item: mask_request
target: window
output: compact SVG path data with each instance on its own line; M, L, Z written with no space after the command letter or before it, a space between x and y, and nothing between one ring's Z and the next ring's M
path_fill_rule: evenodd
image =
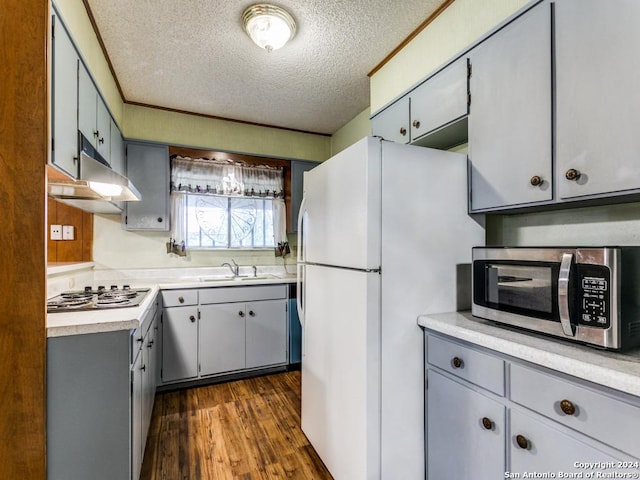
M222 196L191 194L185 193L186 223L186 248L266 248L275 247L274 230L273 199Z
M274 248L282 242L286 242L286 214L285 210L283 169L261 165L257 166L240 165L232 162L174 157L171 164L171 226L173 241L185 249L249 249Z

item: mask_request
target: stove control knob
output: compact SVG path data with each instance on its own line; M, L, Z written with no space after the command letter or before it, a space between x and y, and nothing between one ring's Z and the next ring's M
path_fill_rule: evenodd
M102 286L98 286L98 291L104 291L106 287L101 285Z
M117 285L111 285L110 289L112 290L116 290L118 289Z
M125 290L130 290L130 285L124 284L126 285L123 285L122 289Z
M92 287L90 286L85 286L84 289L85 292L89 293L93 291Z

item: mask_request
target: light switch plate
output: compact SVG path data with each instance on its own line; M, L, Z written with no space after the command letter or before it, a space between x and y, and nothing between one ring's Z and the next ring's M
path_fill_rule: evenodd
M60 225L51 225L50 228L50 239L53 240L62 240L62 226Z
M74 226L63 225L62 230L62 239L65 240L74 240L75 236Z

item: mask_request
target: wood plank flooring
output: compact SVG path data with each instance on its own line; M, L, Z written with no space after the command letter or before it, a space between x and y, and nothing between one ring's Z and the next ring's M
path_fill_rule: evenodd
M295 371L214 385L158 394L155 402L140 480L238 480L271 479L320 480L333 479L300 429L300 371Z

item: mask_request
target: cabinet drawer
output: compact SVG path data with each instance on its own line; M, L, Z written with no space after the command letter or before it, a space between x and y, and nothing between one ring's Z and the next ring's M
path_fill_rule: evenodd
M287 297L287 287L284 285L269 285L267 286L235 287L216 287L199 290L199 297L201 305L207 304L222 303L241 302L276 299L283 299Z
M585 434L593 438L636 457L640 457L640 444L637 440L637 436L640 431L640 408L625 401L554 376L516 364L511 364L511 400L551 419ZM567 413L562 410L562 403Z
M182 306L191 305L197 305L198 301L198 290L163 290L162 293L162 300L164 308L165 307Z
M500 359L451 342L428 335L427 340L427 359L428 363L499 395L503 397L505 392L504 381L504 361Z

